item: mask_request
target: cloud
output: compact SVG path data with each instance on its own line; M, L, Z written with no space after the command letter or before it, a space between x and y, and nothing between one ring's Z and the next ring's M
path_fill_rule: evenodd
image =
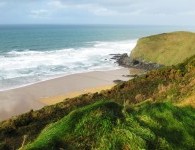
M101 6L97 4L77 4L79 5L74 5L74 7L83 11L88 11L88 12L93 14L97 16L110 16L118 14L118 12L113 10L111 10L105 7Z
M50 11L43 9L39 9L41 10L31 10L30 15L35 18L48 18L50 13L48 12Z
M66 8L68 6L64 4L60 1L58 0L53 0L51 1L50 1L46 4L49 6L51 6L58 9Z
M179 15L184 15L185 16L186 15L191 16L195 16L195 10L190 10L192 11L187 11L179 13Z
M58 6L59 8L61 5L61 8L66 7L64 8L73 7L79 7L84 9L82 10L90 10L90 12L94 12L95 15L104 14L104 15L108 14L115 14L113 15L120 14L128 14L132 15L135 14L154 15L172 15L181 13L187 11L193 11L194 9L195 1L191 0L171 0L173 1L167 0L135 0L93 0L95 1L87 0L53 0L52 2Z
M57 10L61 10L59 11L66 10L72 10L84 12L88 12L96 16L118 16L137 15L142 13L143 11L143 9L137 9L137 8L134 1L129 0L122 0L123 2L116 0L110 1L112 0L104 1L100 1L102 0L97 1L93 1L81 0L80 1L70 0L65 1L59 0L54 0L49 2L48 1L48 5Z
M111 16L119 14L118 13L118 12L111 10L108 9L103 7L92 7L88 8L89 10L89 11L98 16Z
M94 1L88 0L52 0L48 2L49 7L50 6L52 6L57 9L79 9L84 11L88 11L96 15L103 15L107 16L121 14L132 14L136 12L137 12L137 7L139 10L139 11L141 10L139 7L140 2L144 0L137 0L137 2L134 0L98 0Z
M100 4L92 3L81 3L83 2L79 3L68 2L63 2L59 0L55 0L48 2L48 5L53 7L51 8L63 10L64 9L69 10L73 10L86 12L86 11L95 15L100 16L108 16L117 14L117 12L112 10L109 10L108 8L98 5Z
M193 20L195 15L194 8L195 4L195 0L145 0L0 0L0 22L7 22L9 23L18 20L19 24L22 20L23 22L38 23L73 23L77 24L78 23L84 24L93 22L92 23L105 24L109 23L113 24L118 23L130 24L132 23L139 24L143 24L148 23L153 24L169 23L171 20L171 24L178 24L182 23L195 24L190 20Z

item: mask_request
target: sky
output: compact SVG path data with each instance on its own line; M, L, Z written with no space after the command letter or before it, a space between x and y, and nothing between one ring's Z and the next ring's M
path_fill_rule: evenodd
M0 24L119 24L142 25L190 25L195 26L195 0L0 0Z

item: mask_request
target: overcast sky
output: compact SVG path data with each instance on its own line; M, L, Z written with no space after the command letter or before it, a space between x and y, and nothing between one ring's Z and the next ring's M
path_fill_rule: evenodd
M0 0L0 24L124 24L147 25L195 25L195 0Z

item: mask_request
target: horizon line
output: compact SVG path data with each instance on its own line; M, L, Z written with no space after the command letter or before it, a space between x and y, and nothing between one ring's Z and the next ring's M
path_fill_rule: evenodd
M7 24L0 24L0 26L10 26L14 25L12 26L17 25L54 25L69 26L88 26L86 25L95 26L97 25L102 26L111 26L109 25L114 26L166 26L181 27L187 27L185 26L191 27L195 27L195 25L176 25L166 24L162 25L158 24L97 24L99 23L95 24L79 24L69 23L71 24L67 23L68 24L61 23L57 24L57 23L50 24L52 23L29 23L13 24L9 23Z

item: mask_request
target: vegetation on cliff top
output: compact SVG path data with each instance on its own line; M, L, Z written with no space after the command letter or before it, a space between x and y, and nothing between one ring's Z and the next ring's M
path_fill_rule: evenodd
M148 101L141 104L125 108L118 104L113 102L97 102L72 112L57 122L49 125L45 128L34 142L24 147L24 149L29 150L47 149L54 150L62 148L74 150L79 149L120 150L128 150L149 149L153 150L158 149L183 149L189 150L195 148L195 142L194 138L195 132L193 124L195 120L195 110L189 107L181 108L174 106L170 103L155 103Z
M133 59L146 60L144 61L152 62L165 65L167 66L171 65L175 65L182 62L187 58L192 56L195 55L195 33L187 32L174 32L170 33L165 33L142 38L140 39L139 40L136 46L133 50L130 57Z
M195 132L194 128L195 120L194 114L195 100L195 55L177 66L167 67L151 71L146 74L126 82L120 83L110 90L104 91L100 93L88 94L83 95L70 99L66 99L65 101L55 105L45 107L40 110L27 113L0 123L0 149L15 149L21 147L23 142L24 149L47 149L47 147L55 149L57 148L82 149L98 148L113 149L135 149L139 148L152 149L193 149L195 141Z

